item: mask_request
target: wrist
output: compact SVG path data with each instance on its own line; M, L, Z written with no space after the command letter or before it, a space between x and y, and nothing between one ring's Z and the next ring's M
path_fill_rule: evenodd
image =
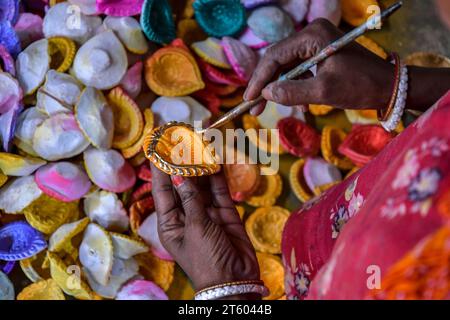
M205 278L201 280L193 281L193 285L195 290L198 291L207 288L219 285L226 283L230 283L240 281L256 281L260 280L259 277L255 276L244 277L242 276L223 275L219 277L205 277Z
M241 281L260 281L259 270L259 266L257 265L253 268L251 268L252 272L244 272L240 269L239 272L235 272L232 270L227 270L227 271L215 269L215 270L204 271L196 274L196 276L190 278L196 291L226 283Z
M407 108L424 112L444 95L450 88L450 73L448 69L444 68L428 68L413 66L409 66L409 87L407 99Z
M270 293L268 289L261 280L256 281L240 281L229 283L225 283L211 287L205 288L195 293L195 300L259 300L263 297L268 296Z
M370 98L373 99L370 103L373 109L383 109L387 108L390 102L393 93L393 89L395 82L395 65L389 62L385 62L380 68L377 73L374 77L373 94L370 94Z

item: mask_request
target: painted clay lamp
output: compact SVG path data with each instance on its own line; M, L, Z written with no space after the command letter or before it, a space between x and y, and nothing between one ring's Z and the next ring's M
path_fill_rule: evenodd
M202 136L197 134L191 125L174 121L155 129L145 138L144 145L144 152L146 157L159 169L171 175L192 176L201 176L214 174L220 170L220 165L217 163L214 150L207 143L203 141ZM190 156L184 152L190 152ZM197 150L201 152L199 155Z

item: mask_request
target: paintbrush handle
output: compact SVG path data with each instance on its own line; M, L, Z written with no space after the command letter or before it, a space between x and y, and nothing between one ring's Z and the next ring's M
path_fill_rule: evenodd
M291 80L296 78L335 53L355 40L369 30L374 29L379 22L386 19L396 11L403 5L403 1L399 1L382 12L380 16L375 15L368 20L363 24L349 32L323 49L316 55L305 61L284 75L280 77L277 81ZM253 107L264 101L264 97L260 96L254 100L249 101L245 101L240 104L221 117L206 129L197 132L201 133L207 130L220 127L244 113L248 111Z

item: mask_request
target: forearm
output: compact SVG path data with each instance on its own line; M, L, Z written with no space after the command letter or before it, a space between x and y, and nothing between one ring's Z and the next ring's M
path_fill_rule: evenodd
M409 85L407 101L406 105L408 109L416 110L424 112L443 96L446 92L450 90L450 69L444 68L425 68L410 66L409 68Z

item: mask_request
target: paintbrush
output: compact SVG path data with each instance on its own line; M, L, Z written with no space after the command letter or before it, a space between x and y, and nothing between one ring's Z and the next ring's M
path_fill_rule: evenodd
M292 80L298 77L338 51L368 31L374 29L381 21L386 19L403 6L403 1L399 1L386 9L379 15L374 15L363 24L343 36L339 39L333 42L323 49L316 55L305 61L292 70L280 77L277 81ZM205 129L197 130L198 133L203 133L211 129L220 127L231 121L240 115L248 111L253 107L264 101L264 97L260 96L254 100L243 102L225 114L207 128Z

